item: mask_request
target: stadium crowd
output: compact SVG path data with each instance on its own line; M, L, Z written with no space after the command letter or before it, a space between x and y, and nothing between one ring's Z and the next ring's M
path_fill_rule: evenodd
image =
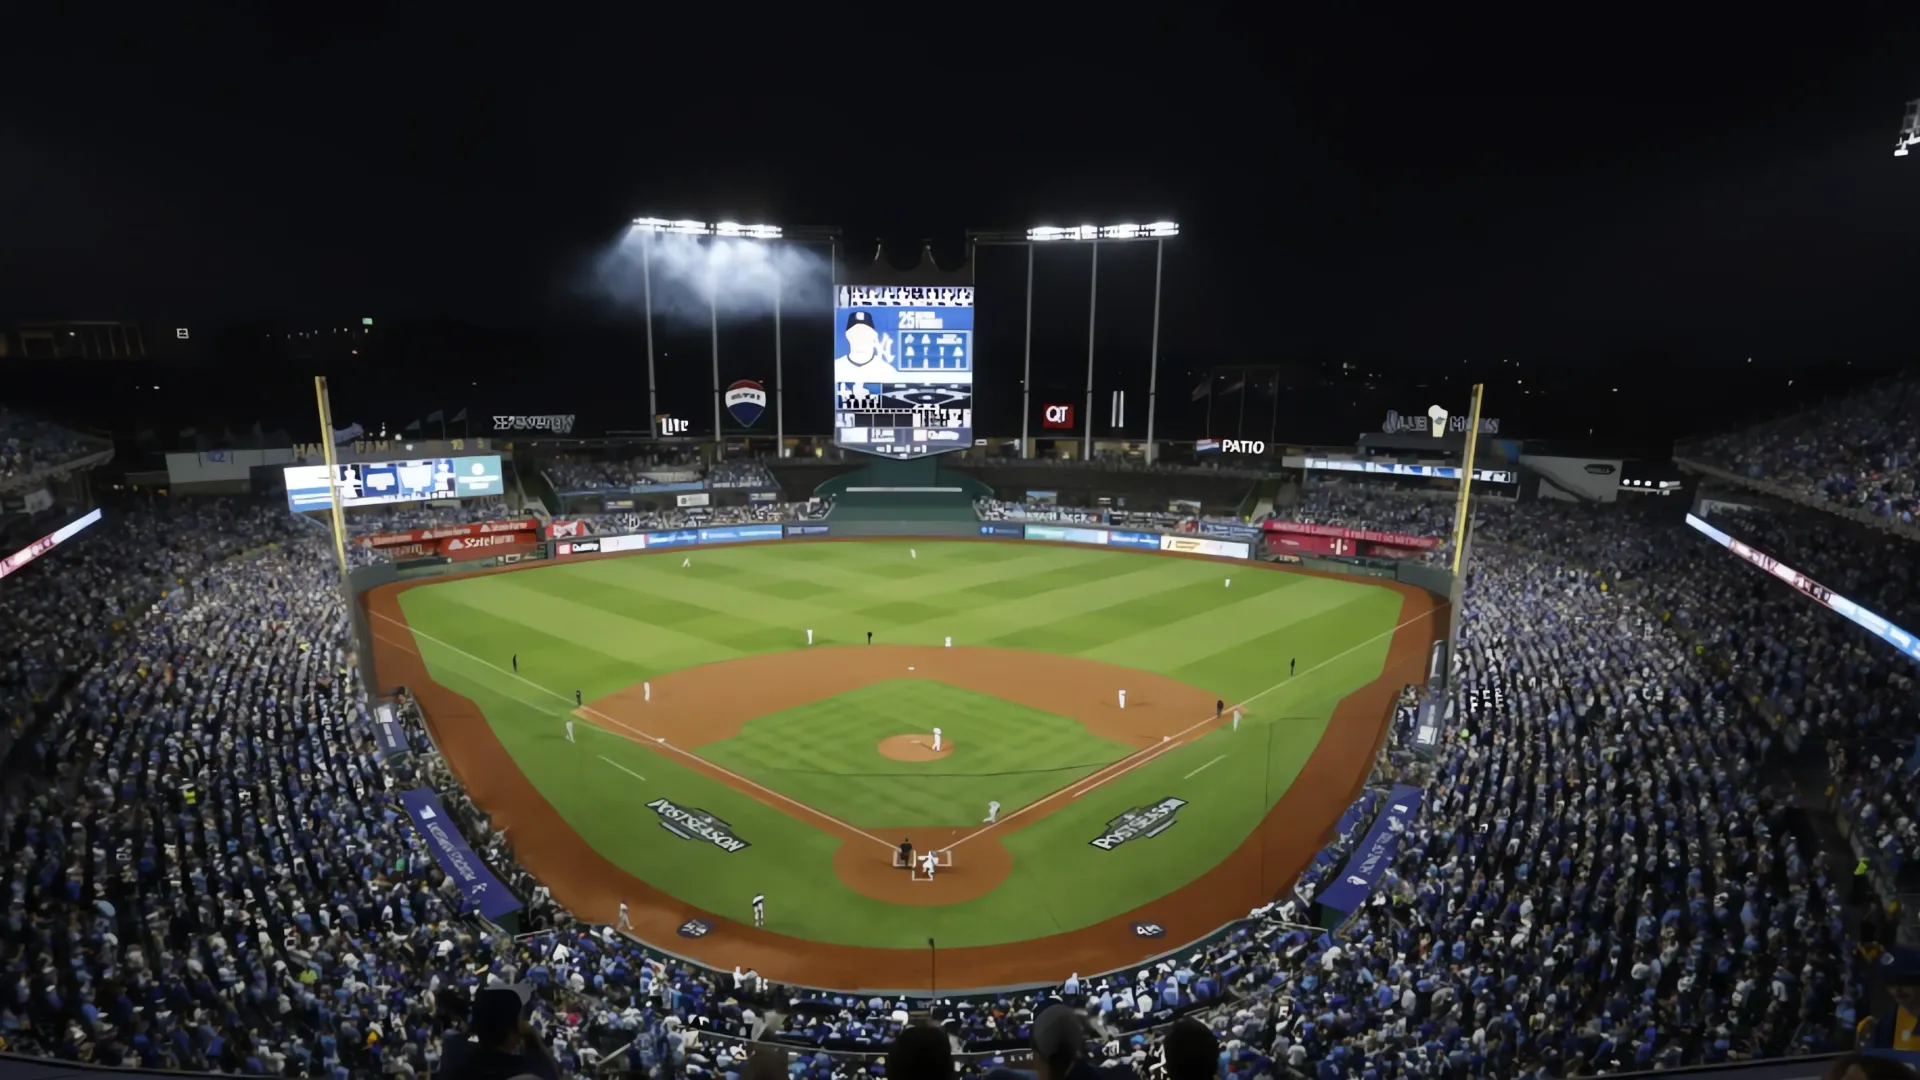
M485 498L450 501L444 503L362 507L342 512L348 536L355 537L501 520L515 515L502 498Z
M1683 454L1755 479L1781 484L1808 497L1912 525L1920 508L1920 487L1916 483L1916 466L1920 464L1920 378L1909 376L1747 430L1707 439L1685 449Z
M753 503L736 505L642 511L624 511L582 515L569 519L582 522L590 534L616 534L656 530L802 521L824 519L830 514L834 501L828 498L788 503Z
M660 451L622 458L590 456L585 454L560 455L547 461L543 470L548 481L557 492L631 488L656 483L647 473L666 471L678 472L698 470L699 458L688 452Z
M1390 754L1381 773L1424 785L1424 801L1375 895L1339 935L1302 927L1315 894L1374 815L1378 791L1364 793L1291 896L1185 956L1036 992L937 1002L933 1012L979 1072L1006 1062L1000 1053L1046 1037L1045 1006L1057 998L1084 1007L1096 1023L1084 1056L1147 1071L1174 1017L1191 1012L1210 1028L1229 1076L1371 1078L1594 1073L1845 1048L1851 1043L1867 981L1849 936L1850 897L1790 814L1775 780L1784 729L1823 738L1848 812L1895 858L1914 857L1914 797L1868 749L1912 744L1912 681L1877 644L1688 529L1642 522L1626 509L1484 502L1462 616L1448 732L1430 763ZM0 1036L10 1050L99 1063L284 1075L415 1075L440 1069L487 988L532 984L532 1022L566 1075L605 1070L734 1078L745 1065L742 1039L767 1032L793 1049L788 1075L840 1079L878 1066L827 1052L874 1050L901 1034L905 1002L802 991L667 960L604 928L579 927L512 863L511 845L460 792L404 699L410 757L397 764L378 755L324 535L280 508L207 500L130 505L6 583L4 689L33 779L0 796L0 857L9 871ZM481 855L523 896L536 935L516 941L478 923L409 823L398 790L433 786ZM1736 522L1754 542L1830 560L1835 579L1895 610L1908 611L1911 561L1846 548L1818 523L1783 515ZM1329 524L1398 529L1432 511L1371 491L1316 484L1308 511ZM822 512L817 504L755 505L631 518L642 529Z
M87 441L68 429L0 407L0 480L29 476L51 469L99 451L102 446Z

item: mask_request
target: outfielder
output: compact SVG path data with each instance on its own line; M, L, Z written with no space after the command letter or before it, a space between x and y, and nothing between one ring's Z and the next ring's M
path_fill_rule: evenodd
M565 721L566 735L569 742L575 743L574 720L569 719Z
M917 550L910 547L910 557L917 560Z
M806 631L807 639L807 643L810 647L814 642L814 633L813 629L809 628Z
M650 681L643 681L643 700L649 702L651 699Z
M933 879L938 864L936 854L932 852L921 855L921 870L928 879Z
M932 748L934 752L939 752L942 747L942 730L938 727L933 728L933 741Z
M756 894L751 901L755 927L764 927L765 916L764 905L764 894Z
M1126 708L1126 702L1127 694L1126 690L1122 689L1118 691L1118 700L1119 708L1123 710Z
M685 557L687 558L683 558L683 568L690 568L690 557Z
M1230 588L1231 584L1231 577L1225 579L1225 587Z
M984 823L991 824L997 823L998 814L1001 807L1001 803L997 801L989 801L987 816L984 820Z
M1241 717L1241 712L1238 707L1233 711L1232 718L1232 730L1237 732Z
M952 639L950 635L945 638L945 647L950 648L952 647Z

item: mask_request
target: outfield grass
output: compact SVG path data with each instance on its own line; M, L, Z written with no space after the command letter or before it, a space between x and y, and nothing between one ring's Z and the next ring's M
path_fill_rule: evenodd
M962 826L980 823L989 801L999 801L1009 812L1061 788L1132 752L1129 745L1092 734L1079 722L975 692L938 683L904 679L880 683L750 721L738 736L701 748L701 757L862 828L913 825ZM911 763L886 758L877 751L878 742L892 735L924 735L937 726L956 740L948 757L933 762Z
M1365 583L1145 553L1032 544L864 541L706 548L570 563L425 585L402 592L401 604L434 679L473 700L537 789L607 858L691 905L742 918L745 897L768 894L774 930L831 943L918 947L932 934L945 945L998 944L1058 933L1118 915L1193 880L1236 848L1303 767L1340 698L1379 677L1402 600L1396 591ZM1164 755L1007 837L1014 874L989 896L948 907L902 907L865 898L840 884L831 869L838 838L637 743L592 728L575 747L560 732L577 687L588 701L680 668L801 647L809 627L821 644L876 642L996 646L1075 656L1163 674L1246 705L1242 732L1219 731ZM739 736L700 748L709 759L850 822L898 826L908 810L927 823L977 823L989 798L1010 808L1028 800L1009 791L1047 793L1128 752L1071 721L936 683L889 683L750 722ZM929 731L936 712L1022 734L1001 740L966 739L951 757L910 770L873 753L881 736ZM643 802L659 795L718 814L754 845L740 853L690 846L650 823ZM1190 800L1174 830L1109 852L1088 845L1114 816L1171 795ZM1061 770L1017 782L1010 767ZM932 693L903 712L898 694Z

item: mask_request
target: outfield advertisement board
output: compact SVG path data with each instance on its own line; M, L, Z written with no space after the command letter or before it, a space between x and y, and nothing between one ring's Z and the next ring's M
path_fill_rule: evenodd
M431 458L405 461L355 462L337 464L331 474L325 465L293 466L283 469L289 507L296 512L326 509L333 504L329 475L336 477L342 507L497 496L504 492L499 455L484 456Z
M538 531L539 522L534 519L494 521L374 534L357 538L354 542L363 546L383 547L495 534ZM554 536L567 535L556 531ZM555 522L555 528L564 523ZM576 522L567 524L580 525Z
M784 535L784 528L779 525L753 525L748 526L705 528L700 529L697 543L706 544L781 539Z
M1250 557L1250 545L1239 542L1215 540L1189 535L1163 535L1159 537L1160 550L1168 552L1197 554L1245 559Z
M1064 542L1106 546L1108 542L1109 530L1035 525L1025 526L1025 538L1029 540Z
M1114 546L1141 548L1156 551L1160 549L1160 538L1159 534L1116 530L1111 530L1109 534L1109 545Z
M1010 523L987 523L979 526L980 535L987 537L1012 538L1021 538L1026 534L1022 525Z
M785 527L785 535L789 537L829 535L830 526L821 524L819 525L790 525Z

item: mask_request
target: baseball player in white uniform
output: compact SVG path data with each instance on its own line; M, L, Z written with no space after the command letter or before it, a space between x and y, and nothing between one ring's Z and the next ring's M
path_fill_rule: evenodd
M765 918L764 901L764 894L756 894L751 900L755 927L764 927Z
M1231 584L1231 577L1225 579L1225 587L1230 588Z
M938 863L936 854L929 852L921 856L921 869L924 875L930 879L934 877Z
M624 930L631 929L628 904L624 900L619 903L617 928Z
M651 702L651 694L650 681L643 681L643 701Z
M917 559L917 550L910 548L910 557L913 559Z
M571 718L565 722L567 739L571 743L575 742L574 722Z
M1124 710L1126 707L1126 702L1127 694L1126 690L1122 689L1118 691L1118 702L1119 708Z
M984 819L984 823L992 824L997 822L998 814L1001 807L1001 803L997 801L990 801L986 818Z
M942 748L942 730L936 726L933 730L933 739L932 748L934 752L939 752Z
M1237 731L1241 717L1241 712L1239 708L1234 708L1232 716L1232 730Z
M809 628L806 631L807 639L807 643L810 647L814 642L814 633L813 629Z
M690 557L685 557L687 558L683 558L683 568L690 568Z
M945 640L945 647L950 648L952 647L952 640L951 636L947 636L944 640Z

